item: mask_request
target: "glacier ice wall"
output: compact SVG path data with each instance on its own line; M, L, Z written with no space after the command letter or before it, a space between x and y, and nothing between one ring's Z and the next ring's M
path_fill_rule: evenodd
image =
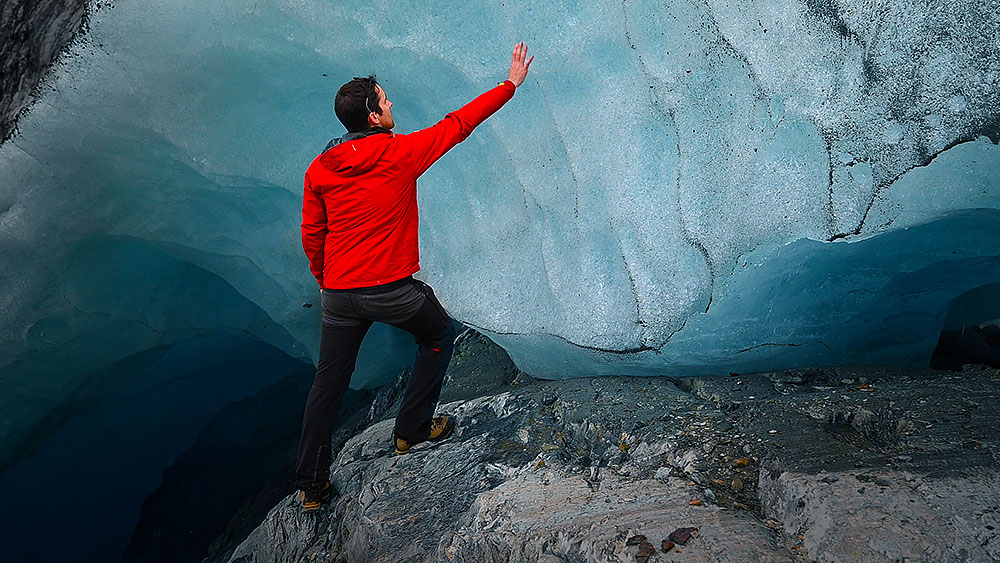
M529 80L512 102L421 180L423 275L455 317L492 335L531 374L554 377L603 373L721 372L838 362L925 363L953 298L996 281L1000 156L997 146L1000 117L1000 2L956 0L910 4L836 0L577 3L320 2L313 0L156 3L136 0L94 14L87 43L57 69L39 103L21 123L21 136L0 148L0 277L0 356L22 360L46 352L59 357L61 343L113 321L156 329L117 330L131 351L212 327L247 332L296 356L314 356L317 336L316 292L297 242L300 179L306 164L341 129L331 110L333 92L349 76L377 72L389 95L402 133L426 126L502 78L511 45L523 38L537 55ZM73 297L74 278L95 286L112 271L106 263L79 259L77 249L109 240L139 240L147 248L217 277L260 310L260 321L209 315L205 325L179 314L152 321L134 313L156 289L156 269L122 282L136 296L110 313ZM110 362L126 355L108 338L93 353ZM217 295L190 289L170 302L179 309L203 306L188 294Z

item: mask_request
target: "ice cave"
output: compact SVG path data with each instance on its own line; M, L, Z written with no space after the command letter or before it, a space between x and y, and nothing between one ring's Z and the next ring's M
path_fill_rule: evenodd
M69 487L83 499L45 525L66 528L82 552L52 546L52 554L89 560L124 550L142 502L168 466L224 407L295 380L306 386L319 341L319 294L298 241L303 171L328 140L344 132L331 110L335 90L352 76L375 73L393 99L398 132L427 127L502 79L512 44L523 39L538 59L516 98L423 176L419 185L422 272L452 316L502 345L523 372L548 380L608 374L655 376L728 374L817 365L926 366L942 332L1000 319L1000 2L941 0L921 3L826 0L504 2L135 0L91 3L82 32L44 78L0 155L0 511L58 501ZM369 334L352 388L383 384L411 362L410 337L385 327ZM44 542L41 511L0 529L5 544L27 537ZM108 503L123 522L96 527L86 524L91 507ZM79 446L94 433L107 435L100 449ZM36 15L40 27L59 17L59 7ZM114 472L92 469L96 457L113 460ZM0 9L6 19L26 4L11 0Z

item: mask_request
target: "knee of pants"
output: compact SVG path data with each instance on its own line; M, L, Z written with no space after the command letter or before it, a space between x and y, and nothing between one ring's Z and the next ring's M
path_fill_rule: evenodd
M432 335L428 340L422 343L422 347L437 352L451 353L453 349L456 332L451 321L448 320L445 327L436 334Z
M321 363L318 367L315 374L313 382L313 386L324 391L345 392L348 386L355 366L352 364L348 366L335 364L325 364Z

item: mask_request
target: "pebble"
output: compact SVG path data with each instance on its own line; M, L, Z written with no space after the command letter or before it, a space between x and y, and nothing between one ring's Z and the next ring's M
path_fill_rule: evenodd
M656 550L651 543L644 541L640 544L639 550L636 555L636 562L643 563L648 561L650 557L656 553Z
M682 527L684 528L679 528L674 531L668 536L668 540L678 544L683 545L693 537L697 536L698 532L698 528L692 527Z
M671 474L671 469L667 467L659 467L656 472L654 478L659 481L664 482L668 480Z
M626 546L638 545L643 542L647 539L645 535L639 534L629 537L626 541Z

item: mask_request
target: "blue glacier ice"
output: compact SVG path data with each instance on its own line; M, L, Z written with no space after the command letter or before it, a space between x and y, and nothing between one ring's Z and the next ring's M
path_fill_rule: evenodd
M932 0L916 3L859 0L616 2L394 2L130 0L92 14L88 36L56 67L20 126L20 135L0 148L0 479L30 474L90 428L96 435L142 418L117 400L142 395L149 386L208 394L212 401L164 403L188 437L208 414L295 371L273 354L314 361L319 329L318 294L298 240L301 180L306 165L341 128L332 111L333 93L349 77L376 72L392 100L400 133L425 127L502 79L512 45L523 39L537 56L527 81L511 102L420 180L422 276L456 319L490 334L529 374L553 378L606 374L662 375L715 374L823 364L926 365L940 333L1000 317L1000 0ZM378 327L365 343L354 388L382 383L408 364L413 347L405 333ZM150 463L160 468L184 441L174 435ZM156 483L155 470L131 483L140 496ZM121 541L124 523L100 539L102 547ZM9 488L3 503L23 502L25 492ZM111 445L133 443L135 436L114 434ZM217 365L223 354L236 355L228 369ZM199 392L184 386L192 377L204 383ZM167 417L148 403L152 420ZM236 368L247 371L243 389Z
M953 298L996 280L990 265L997 252L989 210L1000 208L1000 42L1000 3L957 0L910 5L826 0L656 3L493 4L233 1L222 4L180 0L168 3L128 2L94 14L88 39L58 68L15 140L0 148L0 236L3 358L58 357L68 341L109 330L72 372L212 327L246 332L297 357L314 358L317 338L316 289L306 270L297 239L300 180L305 165L340 128L331 111L332 93L349 76L376 71L395 102L400 132L422 128L501 78L511 43L523 38L539 56L528 83L508 106L423 177L421 190L423 274L455 317L494 336L531 374L554 377L607 373L717 372L845 362L926 363ZM261 320L216 315L197 302L217 296L211 288L192 289L195 300L159 290L158 273L132 258L133 275L105 285L109 263L81 258L78 248L132 237L156 252L212 274L260 309ZM141 318L150 294L177 307L167 317ZM897 346L881 347L857 335L913 333ZM92 299L113 301L116 290L130 293L112 311L90 306ZM949 278L930 274L958 260L969 263ZM107 295L74 294L79 283L102 286ZM886 302L893 290L927 298ZM188 308L212 319L195 322Z

